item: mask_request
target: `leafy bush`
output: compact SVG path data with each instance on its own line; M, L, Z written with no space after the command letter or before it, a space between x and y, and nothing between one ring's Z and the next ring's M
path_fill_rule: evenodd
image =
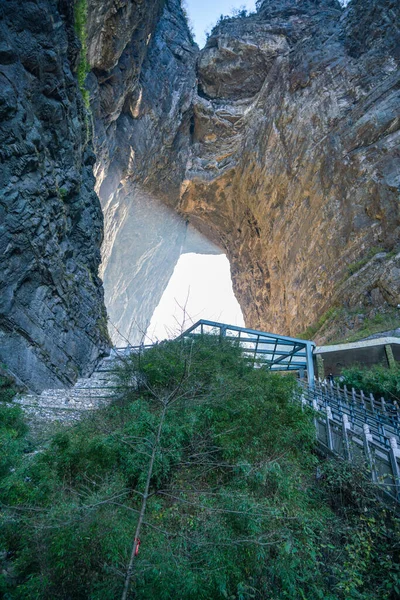
M119 372L120 396L112 405L53 437L48 447L33 455L14 454L0 481L2 516L0 546L6 550L12 568L4 567L0 589L6 599L81 599L102 600L121 597L139 517L143 516L140 551L134 558L131 587L137 600L178 598L182 600L252 599L394 599L398 564L394 556L400 538L391 533L392 551L381 541L388 535L389 519L378 522L359 536L365 504L352 506L331 499L339 495L335 464L323 464L324 477L314 478L318 460L314 452L313 417L295 401L296 380L251 367L235 345L207 338L163 343L142 354L128 358ZM357 568L351 569L354 554L358 557ZM379 570L379 557L386 567ZM349 477L347 487L354 485Z
M387 369L380 365L375 365L369 368L355 366L342 371L343 382L349 387L353 387L357 390L362 390L367 394L372 393L376 399L383 397L387 400L392 401L400 401L400 367L392 369Z
M10 407L6 405L0 404L0 477L8 474L10 468L13 464L20 454L24 443L24 436L27 430L27 427L24 421L21 410L19 406L14 406Z
M0 402L10 402L17 392L13 382L11 378L6 375L0 375Z

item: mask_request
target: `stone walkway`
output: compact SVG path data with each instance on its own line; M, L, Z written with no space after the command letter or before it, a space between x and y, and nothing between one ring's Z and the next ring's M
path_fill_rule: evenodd
M72 388L51 389L45 390L40 394L30 394L18 396L13 399L13 404L19 404L23 409L31 426L35 430L42 427L58 423L63 424L72 424L81 418L83 414L107 405L115 396L117 389L117 382L113 371L117 358L104 358L94 373L88 378L80 378Z

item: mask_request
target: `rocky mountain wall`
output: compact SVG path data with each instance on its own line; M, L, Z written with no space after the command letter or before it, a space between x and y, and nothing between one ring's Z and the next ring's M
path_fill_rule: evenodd
M333 306L344 306L370 315L400 303L399 259L395 251L399 243L399 107L398 4L392 0L353 0L345 11L336 0L287 0L262 2L256 15L223 19L214 30L200 55L192 42L178 0L170 0L158 8L161 15L154 33L144 32L148 50L127 94L119 74L113 77L123 54L118 51L113 61L105 51L113 76L106 72L97 59L93 62L112 89L118 111L111 110L112 120L103 136L104 107L97 118L97 183L106 219L103 273L110 321L131 341L138 342L178 260L187 221L216 246L208 251L225 251L230 261L234 288L249 326L294 335L311 325ZM181 224L163 208L164 203L184 218ZM354 276L354 265L362 263L363 277ZM381 256L382 269L376 269L374 254ZM125 62L124 68L131 74L134 68ZM94 108L99 93L92 94Z
M0 229L1 237L0 360L34 389L71 383L91 370L108 346L102 284L98 276L104 217L103 275L110 321L120 333L113 339L139 342L182 251L226 252L231 264L234 289L249 326L295 335L335 305L371 314L400 303L399 207L400 7L397 0L353 0L344 11L336 0L263 0L256 15L221 20L201 53L193 42L179 0L1 0L0 5ZM84 10L88 67L87 84L91 109L87 112L76 77L83 57L74 28L74 6Z
M101 28L95 27L99 17L89 1L89 58L93 71L88 79L91 93L91 104L95 120L96 184L105 217L102 273L112 338L115 343L140 343L181 253L195 251L199 248L205 253L221 253L220 249L200 236L175 212L190 150L192 111L192 99L196 89L195 67L198 50L192 39L179 0L149 2L120 2L117 12L112 1L102 4ZM113 30L121 31L121 38L110 35Z
M34 0L30 1L2 0L0 4L0 338L0 360L33 390L72 384L80 374L89 373L109 347L102 286L97 274L100 261L100 247L103 235L103 218L100 205L94 190L93 166L95 159L90 142L86 112L74 73L79 59L79 43L74 31L73 3L66 0Z
M400 69L400 5L393 0L354 0L344 11L335 0L264 0L257 15L223 20L213 31L198 60L198 94L194 101L194 130L190 158L178 209L197 227L226 250L231 264L234 289L249 326L291 335L299 333L334 305L372 312L385 305L395 307L400 303L400 224L399 201L400 169ZM359 260L364 271L355 288L350 274ZM372 254L379 252L382 269L377 269Z

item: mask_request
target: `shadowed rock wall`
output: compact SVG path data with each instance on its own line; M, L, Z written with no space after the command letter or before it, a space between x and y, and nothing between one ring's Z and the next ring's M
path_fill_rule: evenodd
M89 57L93 71L89 78L92 108L95 117L96 185L102 204L105 220L102 274L104 278L105 298L110 320L110 332L115 343L139 343L161 298L181 253L195 251L200 247L203 253L221 253L219 249L205 239L201 240L175 212L190 150L193 94L196 90L195 66L198 50L191 37L179 0L139 2L132 13L132 2L122 2L120 10L114 13L113 2L104 2L101 9L103 15L100 28L95 2L89 2ZM109 31L122 31L117 40Z
M109 346L101 281L97 276L103 227L103 216L95 193L92 169L95 158L90 145L85 110L73 71L77 64L79 47L73 28L72 2L44 0L29 1L5 0L0 3L0 338L0 360L34 390L74 383L78 375L90 372Z

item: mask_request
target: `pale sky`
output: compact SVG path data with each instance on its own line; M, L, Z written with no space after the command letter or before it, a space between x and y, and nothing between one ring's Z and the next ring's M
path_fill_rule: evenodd
M186 329L201 318L241 326L245 325L240 307L233 293L229 262L225 255L207 255L188 253L181 256L175 268L174 272L159 304L154 313L147 332L148 340L145 342L160 340L170 337L176 337L182 330ZM183 309L186 303L186 322L183 323L185 315Z
M255 11L255 0L184 0L194 32L196 41L200 48L204 47L206 41L205 30L210 31L217 21L221 14L226 15L230 15L233 9L237 9L243 7L250 11Z

